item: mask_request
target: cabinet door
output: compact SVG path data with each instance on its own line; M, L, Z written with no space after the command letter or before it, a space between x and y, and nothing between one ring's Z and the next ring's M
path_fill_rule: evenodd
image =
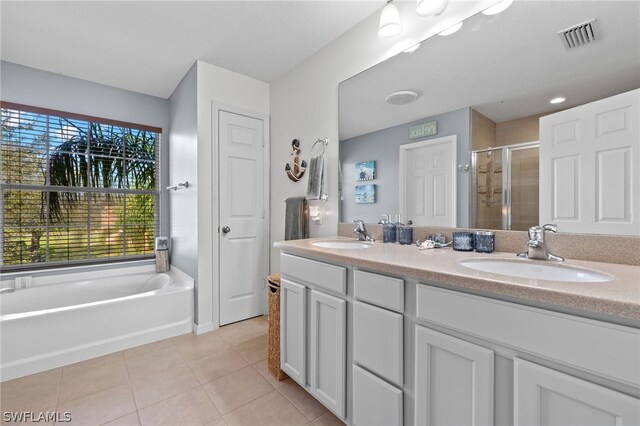
M280 357L281 369L294 380L304 387L306 383L306 354L305 350L306 306L305 286L300 285L282 278L281 283L280 316Z
M515 362L514 409L515 425L574 425L579 426L600 425L624 426L640 424L640 400L566 374L526 361L516 358Z
M402 425L403 413L403 394L401 390L361 368L353 364L353 425L372 426L378 425L386 426Z
M416 325L415 398L415 417L417 425L488 425L493 423L494 367L494 355L493 351L447 335Z
M353 353L354 361L365 368L398 385L403 385L403 315L367 304L354 301L353 306L354 329L353 338Z
M345 388L346 366L346 301L312 289L311 294L311 337L309 349L310 353L310 379L311 393L321 402L341 418L345 418Z

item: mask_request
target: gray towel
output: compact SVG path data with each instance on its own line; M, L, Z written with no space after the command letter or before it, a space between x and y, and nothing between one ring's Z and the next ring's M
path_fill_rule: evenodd
M323 154L310 159L310 164L308 170L309 176L308 180L307 199L310 200L321 200L324 192L324 159Z
M305 197L290 197L285 200L286 207L285 212L285 240L305 239L309 237L308 222L308 209Z

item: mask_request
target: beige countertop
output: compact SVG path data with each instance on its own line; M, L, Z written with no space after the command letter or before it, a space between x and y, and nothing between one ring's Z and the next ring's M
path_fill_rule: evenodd
M613 276L614 280L606 282L566 282L520 278L478 271L460 265L460 260L476 258L493 258L516 259L515 254L495 252L490 254L454 251L450 248L421 250L414 246L376 242L368 249L331 249L312 246L313 242L327 240L354 240L346 237L326 237L301 240L275 242L274 246L288 253L312 256L319 259L357 267L379 272L412 278L426 282L435 282L492 296L503 297L556 307L560 310L578 311L615 320L620 319L622 323L640 326L640 292L640 266L623 265L567 259L563 264L599 271ZM523 258L522 262L535 262Z

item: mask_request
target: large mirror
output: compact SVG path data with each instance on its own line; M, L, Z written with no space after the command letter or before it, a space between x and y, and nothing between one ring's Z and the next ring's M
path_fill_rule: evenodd
M640 2L634 1L515 1L505 12L491 16L479 14L467 19L459 31L449 36L435 36L423 42L417 50L399 54L341 83L339 87L341 189L340 220L345 223L359 218L375 224L384 214L406 213L402 220L420 224L413 216L416 209L410 203L428 190L421 186L423 169L444 164L453 165L449 183L455 196L446 202L453 207L453 216L439 223L436 210L425 224L477 228L523 230L539 223L538 208L550 195L539 188L538 142L540 138L540 117L640 88ZM558 33L585 23L584 31L593 41L576 34L578 46L568 47ZM450 192L445 185L428 196L445 200ZM594 232L587 224L575 232ZM563 103L549 103L555 97L567 98Z

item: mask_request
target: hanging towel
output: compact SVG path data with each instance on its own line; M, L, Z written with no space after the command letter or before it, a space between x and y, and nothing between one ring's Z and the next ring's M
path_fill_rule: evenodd
M309 173L307 195L307 200L322 200L324 195L325 187L324 156L320 155L315 157L311 158L308 171Z
M290 197L285 200L286 207L285 212L285 240L305 239L309 237L308 222L308 209L305 197Z

